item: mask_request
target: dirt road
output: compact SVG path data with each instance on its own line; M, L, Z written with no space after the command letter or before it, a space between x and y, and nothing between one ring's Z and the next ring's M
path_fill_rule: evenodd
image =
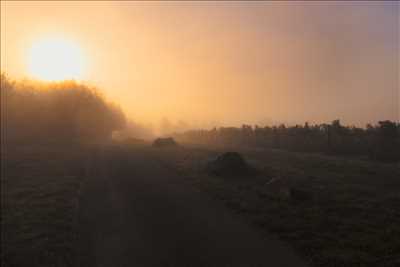
M221 204L182 182L183 177L164 167L156 159L154 150L149 148L135 149L127 149L113 147L99 152L90 165L90 174L83 187L80 203L80 266L113 267L182 266L186 267L195 266L223 266L246 267L256 266L287 267L298 267L306 265L287 247L276 239L263 237L224 208Z

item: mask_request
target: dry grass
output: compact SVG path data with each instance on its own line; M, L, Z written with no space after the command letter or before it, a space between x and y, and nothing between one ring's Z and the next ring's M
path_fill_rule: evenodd
M87 151L80 147L73 147L26 146L10 148L2 153L1 200L1 229L2 233L1 250L2 266L75 266L74 255L75 230L78 204L78 195L80 184L85 172L84 167L85 158Z
M240 214L262 232L273 233L293 246L314 266L400 266L400 183L400 167L395 164L384 164L352 159L344 159L326 156L287 152L275 150L253 150L239 149L248 161L263 172L265 178L222 179L216 176L207 175L202 169L207 160L218 155L220 149L194 148L187 148L161 152L161 160L175 168L185 176L189 182L202 189L223 202L235 212ZM301 188L312 194L313 199L304 201L299 200L274 198L265 193L265 183L272 177L283 177L292 179Z

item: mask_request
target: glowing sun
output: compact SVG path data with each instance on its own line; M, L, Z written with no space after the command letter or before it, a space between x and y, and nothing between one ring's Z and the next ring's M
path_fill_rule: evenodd
M84 65L84 59L80 47L73 42L60 38L46 38L48 39L37 40L32 46L29 52L28 67L29 73L35 78L43 80L54 81L73 79L81 79L82 77Z

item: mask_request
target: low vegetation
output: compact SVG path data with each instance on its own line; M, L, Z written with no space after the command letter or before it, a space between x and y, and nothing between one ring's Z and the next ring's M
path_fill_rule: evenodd
M73 146L56 147L32 145L9 148L7 151L2 150L1 171L1 219L1 266L76 266L75 257L76 222L78 209L79 190L85 175L85 165L89 152L88 148Z
M262 232L271 233L288 242L314 266L340 266L344 267L357 266L399 266L400 230L400 197L398 193L400 186L400 169L398 164L381 163L362 160L270 149L240 149L239 151L250 164L262 172L264 178L245 176L240 179L229 179L204 172L204 163L220 154L221 148L210 149L201 145L190 149L188 143L185 150L171 151L161 155L163 161L186 177L187 181L221 201L229 208Z

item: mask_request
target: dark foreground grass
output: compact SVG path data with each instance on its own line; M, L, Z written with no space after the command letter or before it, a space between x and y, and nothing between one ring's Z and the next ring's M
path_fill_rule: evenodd
M290 244L314 266L368 266L373 267L377 266L388 267L400 266L400 169L398 164L384 164L352 159L344 159L326 156L268 150L262 151L238 149L248 161L262 171L264 178L243 177L241 180L209 175L202 170L206 161L218 155L221 149L183 148L160 152L162 160L184 174L188 181L225 203L229 208L238 213L251 223L261 232L273 233ZM299 200L271 197L266 191L265 183L272 177L285 177L295 181L296 186L308 192L312 198L305 200Z
M75 266L74 244L76 237L75 227L78 204L78 197L80 184L85 173L85 161L88 152L88 148L65 146L36 146L13 147L2 150L1 163L1 266Z

